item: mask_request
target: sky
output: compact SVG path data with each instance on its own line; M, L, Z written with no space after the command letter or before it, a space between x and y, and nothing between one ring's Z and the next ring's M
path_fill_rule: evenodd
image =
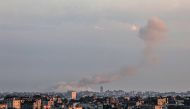
M65 84L79 81L84 78L92 78L96 75L108 74L119 74L120 69L130 66L137 66L142 64L135 74L125 76L116 80L106 83L89 85L90 89L98 91L100 86L104 86L104 90L116 90L120 89L128 91L131 90L138 90L142 91L146 90L161 91L185 91L190 90L189 84L190 70L190 43L190 30L190 6L190 0L101 0L0 0L0 91L47 91L58 84L63 83ZM167 28L163 40L153 47L153 53L159 62L154 63L141 63L144 58L144 52L147 46L146 42L142 37L140 30L148 28L149 22L152 18L157 18L163 22Z

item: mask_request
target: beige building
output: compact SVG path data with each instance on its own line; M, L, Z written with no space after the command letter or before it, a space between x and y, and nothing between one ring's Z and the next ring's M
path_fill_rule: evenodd
M157 101L157 106L156 104L155 109L165 109L165 105L167 104L167 98L158 98Z
M6 103L2 103L1 105L0 103L0 109L7 109L7 104Z
M36 100L33 104L33 109L41 109L42 105L42 101L43 100L40 99Z
M162 106L157 105L156 104L155 109L166 109Z
M21 100L16 98L14 98L7 101L7 108L9 108L20 109L21 107Z
M13 99L12 103L12 107L16 109L20 109L21 107L21 100Z
M167 98L161 98L157 99L157 105L162 106L167 104Z
M74 107L70 107L67 109L82 109L82 107L76 107L72 108Z
M77 92L76 91L72 91L71 94L71 99L76 100L77 94Z
M68 109L83 109L81 105L76 103L72 104L74 105L68 107Z

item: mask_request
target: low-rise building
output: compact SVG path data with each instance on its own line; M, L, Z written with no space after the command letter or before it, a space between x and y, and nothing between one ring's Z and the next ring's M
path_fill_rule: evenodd
M21 109L21 100L18 98L11 98L13 99L9 99L7 102L7 108Z
M3 102L0 102L0 109L7 109L7 104Z

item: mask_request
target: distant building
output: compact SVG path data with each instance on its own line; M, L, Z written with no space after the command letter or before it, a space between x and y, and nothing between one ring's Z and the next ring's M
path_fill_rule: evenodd
M54 106L54 102L52 98L50 99L45 99L42 101L42 105L43 109L52 109Z
M157 100L157 105L158 105L162 106L167 104L167 98L160 98L158 99Z
M38 108L33 108L33 101L31 100L25 100L21 102L21 109L36 109Z
M33 108L36 109L41 109L42 105L42 100L40 99L36 99L33 104Z
M168 102L167 103L167 98L158 98L157 101L157 105L155 105L155 109L166 109L166 105Z
M77 103L74 103L74 104L68 107L68 109L83 109L81 105Z
M21 107L21 100L16 98L12 98L14 99L8 101L7 104L8 109L9 108L20 109Z
M13 108L20 109L21 107L21 100L13 100Z
M165 106L155 105L155 109L167 109L167 107Z
M71 94L71 98L72 100L76 100L77 94L77 92L76 91L72 91Z
M103 91L103 86L100 86L100 93L104 92Z
M0 103L0 109L7 109L7 104L5 103Z

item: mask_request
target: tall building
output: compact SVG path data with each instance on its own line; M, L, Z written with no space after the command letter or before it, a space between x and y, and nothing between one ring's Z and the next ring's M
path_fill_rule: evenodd
M33 105L33 108L36 109L41 109L42 104L42 100L40 99L36 99Z
M77 92L76 91L72 91L71 94L71 99L76 100L77 94Z
M12 99L7 101L8 106L6 107L10 108L19 109L21 108L21 100L16 98L14 98Z
M7 109L7 104L5 103L0 103L0 109Z
M100 86L100 91L102 94L103 90L103 86Z

